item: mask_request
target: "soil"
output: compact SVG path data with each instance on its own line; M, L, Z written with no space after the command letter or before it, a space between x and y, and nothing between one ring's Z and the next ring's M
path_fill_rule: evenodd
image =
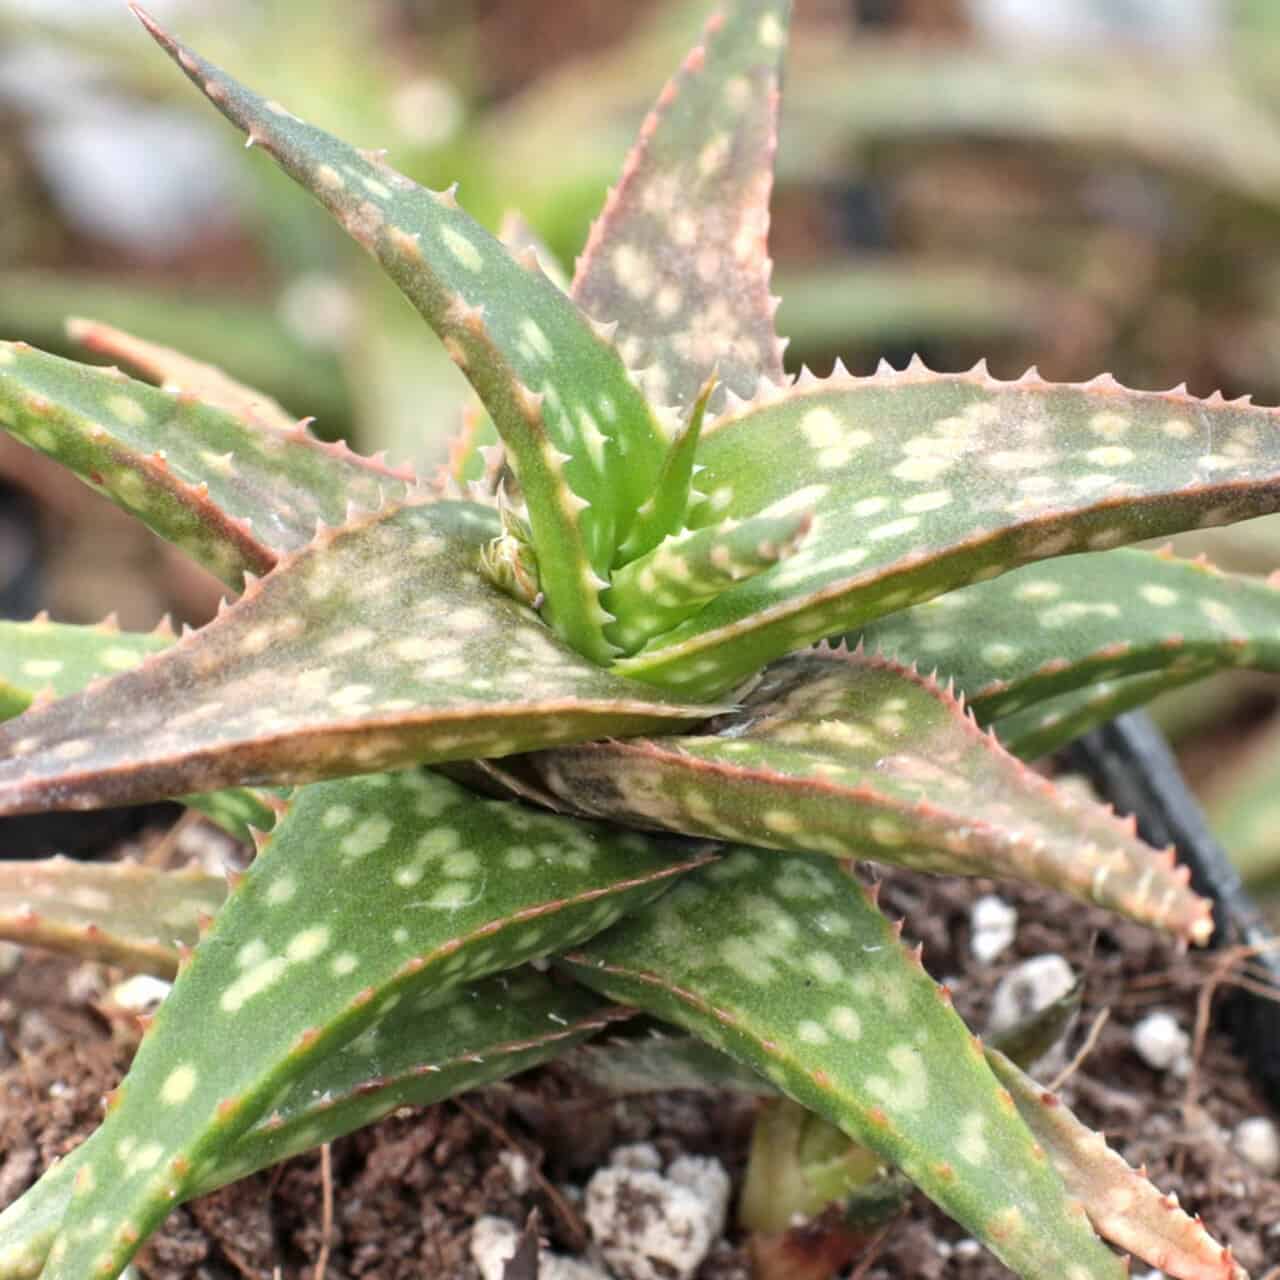
M1219 956L1183 953L1145 930L1041 891L894 873L885 876L883 903L907 919L907 933L924 943L927 967L952 986L957 1006L975 1028L983 1027L995 983L1023 958L1058 951L1085 980L1085 1006L1051 1073L1080 1046L1103 1009L1110 1012L1092 1048L1062 1090L1066 1100L1134 1164L1146 1163L1154 1182L1204 1219L1256 1277L1280 1275L1280 1181L1264 1178L1233 1153L1228 1137L1239 1120L1268 1112L1223 1034L1207 1026L1188 1078L1149 1069L1133 1052L1130 1029L1142 1015L1158 1006L1190 1032L1240 969ZM685 1153L716 1156L738 1181L745 1163L753 1103L740 1097L683 1092L624 1098L604 1097L555 1065L449 1104L400 1111L380 1124L332 1145L332 1219L326 1275L332 1280L417 1280L425 1276L477 1280L469 1252L469 1230L479 1215L499 1215L519 1226L534 1207L552 1247L567 1254L582 1251L574 1194L619 1143L651 1141L666 1160ZM137 1031L106 1013L102 998L117 972L31 951L0 983L0 1206L17 1197L51 1161L69 1150L98 1123L103 1097L126 1068ZM138 1270L149 1280L285 1280L313 1276L323 1246L324 1186L320 1156L312 1153L179 1209L139 1257ZM864 1280L991 1280L1010 1274L918 1195L856 1274ZM994 965L978 966L969 956L969 908L976 895L995 890L1019 909L1016 943ZM697 1280L746 1280L750 1273L744 1241L731 1230L699 1270ZM542 1177L520 1180L513 1150L527 1156Z

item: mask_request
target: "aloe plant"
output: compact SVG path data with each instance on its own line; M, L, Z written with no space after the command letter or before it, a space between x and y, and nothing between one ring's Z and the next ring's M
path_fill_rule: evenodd
M1 633L0 813L86 808L176 795L255 826L256 860L222 892L205 877L22 867L0 927L56 945L80 945L177 976L99 1130L0 1216L0 1278L115 1276L175 1203L412 1102L437 1098L543 1059L634 1008L684 1028L903 1173L1023 1277L1121 1277L1127 1268L1099 1234L1180 1277L1241 1277L1229 1251L1128 1172L1118 1195L1097 1197L1075 1122L1041 1122L1030 1086L985 1053L853 870L855 858L1035 881L1202 943L1213 922L1170 853L1146 848L1129 825L1030 772L973 719L954 683L994 725L1098 686L1235 661L1275 662L1277 592L1117 546L1280 509L1278 415L1245 403L1125 390L1107 377L1076 386L909 368L788 378L774 324L766 241L787 0L742 0L721 10L658 100L568 283L519 223L503 244L466 215L452 191L431 192L242 86L138 13L148 30L219 110L316 197L385 268L469 379L479 398L442 479L430 482L316 439L265 397L175 353L101 329L96 339L162 382L158 387L12 345L0 347L0 426L69 467L220 576L234 599L202 630L137 638L37 621ZM565 986L530 977L525 963L551 958Z

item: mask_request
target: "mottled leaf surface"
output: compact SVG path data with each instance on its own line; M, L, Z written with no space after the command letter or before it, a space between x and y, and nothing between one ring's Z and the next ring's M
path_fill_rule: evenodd
M901 373L811 379L730 410L703 428L697 483L707 500L696 519L703 523L808 507L816 512L812 529L796 556L718 597L692 618L617 665L625 673L666 685L714 691L728 687L778 655L971 582L992 578L1023 563L1261 515L1280 506L1280 414L1243 403L1194 399L1181 392L1127 392L1108 378L1081 385L1050 385L1033 376L1008 384L991 379L981 366L966 375L935 375L916 364Z
M136 336L118 328L88 319L72 318L67 323L68 335L92 352L119 360L167 390L186 394L207 405L222 409L246 420L284 432L292 432L299 421L267 394L245 385L218 368L168 347Z
M169 626L163 625L150 633L123 633L112 618L93 625L59 624L42 614L31 621L0 621L0 718L6 719L25 711L41 693L62 696L79 691L94 680L136 668L148 656L172 645L177 637Z
M1059 790L1002 750L940 685L886 659L825 650L785 659L771 667L737 710L711 722L701 734L587 744L533 756L530 761L553 792L580 811L643 825L785 850L874 859L927 871L1005 877L1051 886L1198 942L1212 932L1209 903L1187 889L1187 869L1175 866L1172 850L1158 853L1138 839L1131 822Z
M775 334L766 242L777 130L780 70L790 12L790 0L744 0L716 11L701 41L662 92L592 233L575 275L572 297L599 321L617 322L620 348L633 368L646 367L645 383L660 402L689 405L713 367L727 389L744 396L752 394L760 377L783 381L782 346Z
M508 754L546 744L688 722L708 713L603 670L566 647L528 610L490 586L476 571L479 549L497 532L494 512L469 503L409 505L321 533L312 545L290 557L209 625L128 673L67 699L36 709L0 728L0 809L10 812L57 807L98 807L252 782L298 782L425 761Z
M684 1027L753 1069L896 1166L1026 1280L1080 1280L1124 1276L1124 1266L1093 1235L1078 1203L1068 1195L985 1062L981 1048L866 893L838 862L812 855L781 859L743 849L684 879L661 900L560 961L575 977L609 996Z
M345 519L349 504L368 511L408 492L409 479L377 462L315 439L302 424L286 432L198 400L127 378L115 370L77 364L18 344L0 344L0 427L59 462L238 590L245 572L262 573L281 555L312 539L318 521L336 523Z
M298 792L267 844L225 904L165 999L100 1129L88 1140L74 1181L75 1191L42 1274L49 1280L115 1275L171 1207L208 1176L237 1140L319 1062L406 1001L494 973L586 939L663 890L666 881L709 857L688 843L655 841L475 797L435 774L415 771L315 785Z
M542 271L534 254L522 264L460 208L452 194L427 191L393 170L379 155L356 149L252 93L207 61L178 44L144 16L149 31L223 114L318 199L379 262L433 328L476 389L502 437L527 499L551 619L576 648L600 661L611 655L597 594L631 514L649 496L665 452L671 428L655 416L613 346Z
M966 587L881 619L849 638L900 660L932 666L952 680L978 718L986 724L1038 701L1078 687L1156 670L1167 670L1173 678L1190 669L1203 673L1230 666L1280 670L1280 586L1264 579L1225 573L1204 562L1175 559L1171 553L1121 549L1099 555L1065 558L1024 567L994 580Z
M179 964L179 944L195 945L201 921L212 917L226 897L226 881L193 867L173 872L130 862L90 863L56 857L32 862L0 860L0 936L11 941L70 952L84 959L94 959L171 978Z
M1215 1242L1201 1222L1182 1211L1175 1196L1163 1196L1144 1174L1128 1165L1122 1157L1109 1147L1104 1136L1084 1126L1054 1094L1045 1091L1002 1053L988 1051L989 1062L1072 1194L1080 1198L1097 1232L1175 1280L1248 1280L1244 1269L1234 1262L1231 1249Z

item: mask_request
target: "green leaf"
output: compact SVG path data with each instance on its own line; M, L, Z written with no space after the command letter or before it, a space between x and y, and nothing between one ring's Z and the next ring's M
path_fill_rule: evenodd
M750 518L785 499L814 509L814 527L796 556L723 594L686 622L615 665L619 671L654 683L713 692L730 687L762 664L790 650L1031 561L1262 515L1280 506L1280 412L1215 398L1200 402L1181 392L1127 392L1107 377L1076 385L1045 384L1034 372L1012 384L992 380L981 365L966 375L933 375L918 364L859 379L840 372L826 381L804 376L791 388L731 409L702 430L697 485L708 497L695 522Z
M1158 670L1168 671L1174 680L1190 669L1203 674L1234 665L1280 671L1280 585L1273 581L1224 573L1206 562L1173 559L1172 553L1122 549L1086 558L1072 557L1025 567L995 580L966 587L879 620L848 638L899 660L934 665L953 682L979 720L986 724L1068 690Z
M1116 910L1184 938L1204 943L1213 929L1209 904L1187 888L1188 870L1175 865L1172 849L1159 854L1137 838L1132 821L1122 821L1105 808L1074 799L1020 764L974 723L942 686L886 659L824 650L792 657L772 666L734 712L711 722L701 734L586 744L531 756L529 762L556 795L579 811L647 826L776 849L873 859L933 872L1005 877L1045 885Z
M683 529L663 539L653 550L617 570L604 600L617 619L608 633L624 652L635 652L647 639L672 629L721 593L760 574L795 555L812 526L813 514L810 510L788 511L779 509L739 521L731 518L699 529Z
M78 364L17 344L0 344L0 427L51 457L185 551L229 585L239 590L245 572L261 573L272 567L279 555L304 545L314 534L317 521L332 523L344 520L350 504L369 511L408 491L410 478L338 445L323 444L300 423L288 431L127 378L116 370Z
M1176 1280L1248 1280L1245 1270L1233 1261L1232 1250L1215 1242L1198 1217L1194 1219L1181 1210L1175 1195L1163 1196L1143 1173L1130 1167L1107 1143L1104 1136L1087 1128L1051 1092L1047 1092L1003 1054L988 1049L987 1059L1069 1190L1080 1199L1098 1233Z
M576 272L572 297L598 320L617 323L620 348L633 368L648 366L644 377L652 396L662 403L690 404L713 368L727 389L744 396L754 393L760 377L783 382L782 345L775 334L766 242L777 126L780 71L790 13L790 0L744 0L714 14L702 39L659 97L593 230Z
M167 620L150 633L122 633L113 616L93 625L54 624L44 612L29 622L0 621L0 718L7 719L26 710L39 696L59 697L79 691L92 681L138 667L148 655L162 651L174 643L176 636Z
M292 432L298 425L297 419L269 396L234 379L214 366L194 359L174 349L142 339L120 329L88 319L72 318L67 322L68 336L92 352L120 360L167 390L190 396L204 404L224 410L251 423L270 427L279 432Z
M1256 883L1265 893L1280 869L1280 723L1274 718L1251 737L1247 750L1233 757L1229 768L1220 769L1211 775L1203 791L1202 799L1213 833L1230 855L1231 861L1246 882Z
M166 620L151 633L121 632L113 617L92 625L57 624L43 614L28 622L0 621L0 721L18 715L37 701L78 692L93 682L139 666L147 657L171 646L177 638ZM268 830L276 817L266 798L248 789L239 788L183 798L183 802L197 808L240 839L248 839L249 829Z
M468 503L411 504L320 533L313 544L290 557L205 628L131 671L75 696L33 710L0 728L0 811L17 812L54 807L99 807L244 783L300 782L427 761L507 754L603 734L626 734L699 719L715 708L691 706L597 667L559 642L530 611L491 587L477 572L480 548L497 532L494 512Z
M458 206L452 194L426 191L390 168L380 156L351 147L257 96L167 35L134 5L148 30L222 113L319 200L378 261L437 332L482 399L504 441L527 502L551 621L576 649L602 662L613 653L602 632L608 619L596 598L630 519L653 488L672 431L649 407L612 344L542 272L535 253L518 262Z
M75 1177L75 1191L43 1273L47 1280L116 1275L172 1206L205 1180L238 1140L320 1062L402 1003L521 964L585 939L659 893L669 880L712 856L685 842L659 842L475 797L436 775L416 771L323 784L301 790L218 915L161 1007L100 1129L88 1140Z
M609 996L684 1027L761 1073L783 1091L895 1165L1022 1277L1037 1280L1124 1276L1124 1267L1092 1234L1077 1203L1069 1197L986 1064L982 1051L946 999L843 865L822 857L800 855L783 861L745 849L685 878L661 900L560 961L576 978Z
M185 1195L190 1199L362 1127L404 1105L423 1106L518 1073L558 1055L630 1012L606 1005L583 989L556 984L528 968L400 1004L356 1039L319 1061L287 1090L278 1106L244 1133ZM39 1274L71 1197L72 1180L86 1152L79 1147L46 1173L41 1182L0 1216L0 1280L26 1280Z
M0 938L70 952L84 959L95 959L171 978L180 964L180 946L194 946L201 925L213 917L226 896L226 881L194 866L178 871L167 871L126 861L96 864L56 857L33 862L0 861Z
M1213 672L1213 666L1177 665L1165 670L1101 681L1096 684L1055 696L995 720L990 727L1007 750L1025 760L1033 760L1052 752L1128 710L1144 706L1163 693L1200 680Z

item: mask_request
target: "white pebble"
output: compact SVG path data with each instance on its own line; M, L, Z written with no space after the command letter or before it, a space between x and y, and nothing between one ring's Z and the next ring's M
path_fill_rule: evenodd
M1159 1071L1172 1070L1178 1075L1184 1075L1189 1068L1190 1037L1178 1024L1173 1015L1164 1011L1156 1011L1146 1016L1133 1028L1132 1041L1136 1053L1152 1068Z
M471 1258L485 1280L503 1280L506 1264L515 1253L520 1235L519 1229L507 1220L493 1216L483 1216L474 1223L471 1234L470 1249ZM539 1249L538 1280L612 1280L609 1275L592 1264Z
M110 992L111 1001L120 1008L139 1013L153 1012L168 994L172 984L164 980L145 974L137 974L116 985Z
M617 1147L611 1152L609 1164L615 1168L642 1171L660 1171L662 1167L661 1157L657 1149L652 1143L642 1142Z
M1280 1174L1280 1134L1275 1123L1267 1116L1254 1116L1241 1121L1236 1127L1232 1136L1232 1143L1236 1151L1247 1163L1264 1176L1275 1177Z
M1069 963L1059 954L1050 954L1034 957L1020 964L1003 978L994 990L988 1026L988 1035L1003 1034L1048 1008L1068 993L1076 983L1076 977Z
M1018 917L1017 909L996 895L984 895L973 904L970 917L971 935L970 947L973 955L981 964L989 964L1012 944L1016 936Z
M520 1195L528 1191L532 1183L530 1162L524 1154L515 1150L504 1149L499 1154L498 1158L505 1171L512 1190L515 1194Z
M723 1231L730 1194L730 1178L717 1160L683 1156L672 1163L666 1177L652 1168L635 1167L636 1157L645 1160L644 1143L615 1153L612 1165L597 1172L587 1185L584 1218L609 1267L623 1280L685 1280L693 1275Z
M11 975L20 967L23 957L23 948L17 944L0 941L0 977L5 977Z

